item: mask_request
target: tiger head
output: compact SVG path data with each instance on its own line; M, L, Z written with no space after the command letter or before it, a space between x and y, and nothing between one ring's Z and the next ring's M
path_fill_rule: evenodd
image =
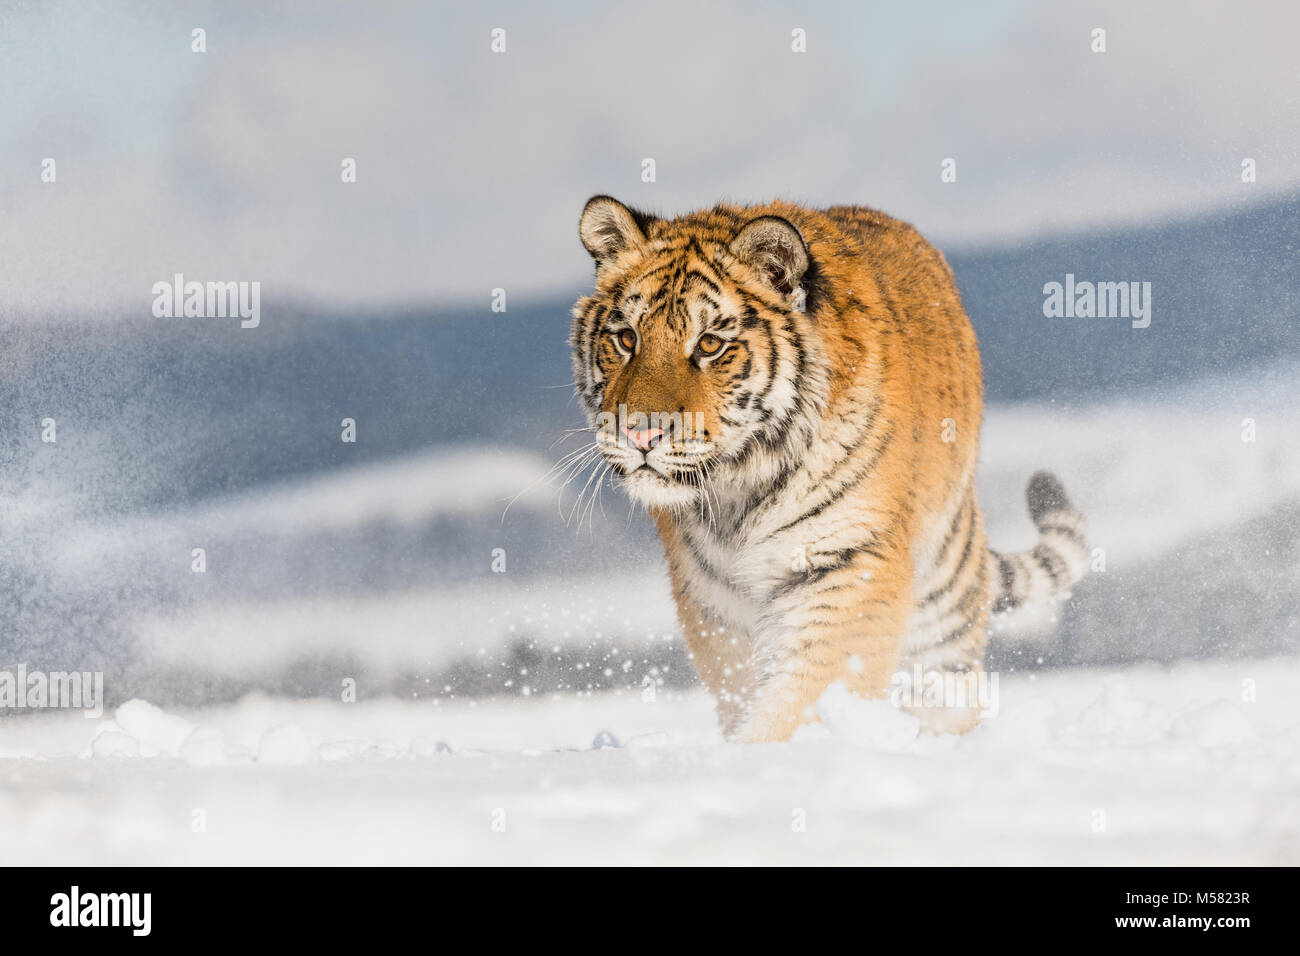
M816 410L825 402L826 372L809 300L816 270L800 230L786 218L724 206L670 221L641 214L604 195L588 201L580 219L580 238L596 264L596 290L575 305L572 338L576 387L589 415L598 448L632 498L649 507L673 509L699 502L704 494L752 493L786 469L810 439Z

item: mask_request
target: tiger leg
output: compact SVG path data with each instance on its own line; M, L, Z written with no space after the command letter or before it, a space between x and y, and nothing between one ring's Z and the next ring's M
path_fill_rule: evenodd
M951 579L957 583L932 603L928 623L909 643L895 685L902 688L903 709L920 717L923 730L933 733L964 734L978 725L984 715L997 713L997 675L988 675L982 665L988 640L989 598L988 570L982 535L976 539L980 557Z
M843 567L815 580L791 596L799 600L783 615L782 637L772 648L760 648L759 674L752 700L737 736L746 742L787 741L799 725L817 720L814 705L827 687L839 680L854 694L866 698L883 698L898 667L909 612L910 570L906 560L878 558L862 553Z
M978 726L985 714L986 707L996 712L996 674L991 679L984 671L982 662L977 662L967 669L921 669L925 676L915 695L902 709L920 718L922 731L934 734L964 734ZM993 697L990 701L990 685Z
M750 666L751 649L749 637L742 629L725 624L716 613L706 609L708 602L701 599L701 582L707 579L681 542L676 528L664 513L657 518L668 561L670 579L680 627L695 670L714 698L719 725L724 737L733 736L740 722L745 704L752 692L754 672Z
M679 621L694 668L714 699L720 729L725 738L734 736L743 715L745 706L753 691L754 671L750 664L751 651L748 636L734 629L728 628L711 615L703 611L680 590L676 595Z

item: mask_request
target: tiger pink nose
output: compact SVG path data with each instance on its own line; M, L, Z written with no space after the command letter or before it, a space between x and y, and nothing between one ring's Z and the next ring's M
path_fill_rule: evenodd
M638 449L644 452L651 450L659 441L663 434L663 429L659 428L633 429L624 427L627 436Z

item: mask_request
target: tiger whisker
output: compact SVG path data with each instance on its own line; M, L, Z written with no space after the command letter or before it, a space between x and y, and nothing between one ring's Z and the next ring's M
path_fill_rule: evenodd
M600 493L603 486L604 479L610 469L610 465L606 463L601 466L594 488L588 500L586 515L590 534L594 534L594 516L596 504L600 499ZM577 527L581 528L581 517Z
M592 445L584 446L567 454L558 462L517 494L506 504L501 517L502 524L510 509L517 500L537 486L546 482L561 473L582 456L599 450L593 441ZM564 486L560 486L562 491Z
M562 504L564 491L573 481L581 476L589 465L599 456L599 449L594 447L587 450L587 454L570 465L567 470L565 479L558 489L557 496L557 508L560 516L565 517Z
M596 475L600 473L601 469L593 469L582 489L579 493L574 505L565 522L567 527L578 510L582 503L583 499ZM577 527L580 528L582 520L580 516Z
M596 431L595 427L589 426L587 427L575 428L563 430L555 440L548 447L548 451L553 449L559 443L576 434L587 433L592 433Z

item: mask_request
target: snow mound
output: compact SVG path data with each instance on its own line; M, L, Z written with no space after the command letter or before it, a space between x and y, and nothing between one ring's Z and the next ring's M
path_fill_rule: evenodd
M1213 702L1185 713L1173 721L1169 729L1172 736L1208 748L1228 747L1256 740L1256 733L1250 722L1238 707L1228 700L1221 698Z
M278 765L299 765L311 762L316 756L310 740L302 729L294 724L285 724L270 729L263 735L257 757L259 763Z
M829 686L816 703L815 710L828 735L867 749L893 752L904 750L917 739L921 726L919 718L898 709L886 699L866 699L852 695L843 683L838 682Z
M142 755L149 756L160 754L172 756L177 755L194 730L194 725L180 717L168 714L149 702L133 698L116 709L114 720L121 732L134 738L139 742Z

